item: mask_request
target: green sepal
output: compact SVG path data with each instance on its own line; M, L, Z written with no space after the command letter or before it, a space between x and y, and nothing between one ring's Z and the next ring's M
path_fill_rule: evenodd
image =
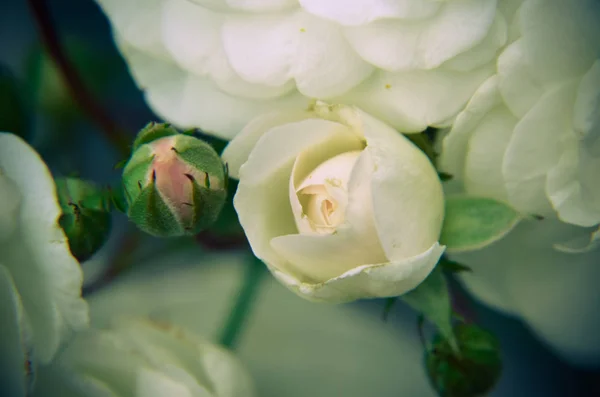
M222 187L225 177L225 171L223 163L220 157L214 149L208 144L194 137L185 135L180 135L176 141L175 149L179 158L192 166L196 169L209 174L210 178L218 180Z
M128 206L132 204L141 192L141 187L145 186L147 181L154 157L151 148L145 146L135 151L123 171L122 181L123 185L123 192Z
M446 281L440 266L436 267L421 284L411 291L400 297L402 300L415 310L421 313L438 328L439 332L448 340L454 351L458 351L458 346L453 332L452 321L452 311L448 287Z
M74 178L57 178L55 182L62 212L58 222L67 236L71 253L81 262L86 260L101 248L107 240L111 227L110 206L105 192L90 182Z
M168 136L179 135L179 132L173 127L170 124L164 123L149 122L144 128L140 130L135 139L132 148L132 152L135 152L141 145L149 143L158 139L163 138Z
M473 397L486 395L494 386L500 377L502 370L502 365L499 342L492 334L473 324L462 324L457 325L454 330L460 350L460 356L456 355L448 341L441 334L435 337L431 348L425 351L425 358L427 371L430 381L440 396L447 397Z
M451 196L446 198L444 221L440 238L440 243L447 246L446 251L452 253L470 251L480 249L502 238L514 228L523 218L519 213L505 203L489 198L465 196Z
M140 190L135 199L129 205L127 214L130 220L137 225L140 229L149 234L158 237L166 237L179 236L183 234L182 226L176 218L173 211L166 203L161 196L156 187L155 181L151 180L145 187L139 187Z
M207 186L209 182L210 178L207 173L203 187L196 180L192 180L193 188L194 214L192 221L186 228L186 234L194 235L201 231L206 229L213 224L218 219L227 197L227 192L225 189L213 190Z

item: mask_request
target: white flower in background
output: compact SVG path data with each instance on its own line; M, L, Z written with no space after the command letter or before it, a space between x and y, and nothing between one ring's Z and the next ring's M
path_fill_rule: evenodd
M444 211L442 187L436 172L425 154L394 129L354 107L317 103L310 111L266 114L255 119L224 149L223 158L229 165L232 176L240 180L234 202L239 218L255 255L265 262L275 276L299 295L312 300L345 301L363 298L401 295L417 286L433 269L444 249L438 242Z
M82 275L79 264L71 255L66 237L57 222L61 212L56 195L54 181L44 162L34 150L17 136L0 132L0 329L0 394L18 397L26 395L33 385L37 363L45 364L50 361L71 330L87 327L88 317L87 304L81 297Z
M245 364L256 384L257 394L262 397L332 397L399 396L436 397L423 368L423 351L415 327L416 315L403 305L396 305L387 322L381 322L383 300L344 305L317 305L297 297L270 277L264 277L246 323L236 344L236 354ZM218 340L229 317L232 303L247 274L251 257L246 253L207 253L191 242L188 247L176 250L152 249L108 288L100 290L88 298L92 327L107 328L115 316L144 317L157 322L176 324L214 341ZM494 328L502 342L504 369L499 386L489 394L493 397L520 397L566 395L563 379L556 377L556 362L524 332L496 318ZM56 379L47 366L39 370L39 383ZM32 397L67 397L54 389Z
M441 126L448 125L483 81L492 74L497 50L506 43L508 29L507 21L519 0L252 0L97 0L111 21L116 40L138 85L145 91L147 100L156 113L181 127L198 127L227 139L234 137L250 119L267 111L304 108L310 97L356 105L404 132L418 132L430 125Z
M600 362L600 317L592 312L600 300L600 290L589 280L598 280L600 255L595 230L600 222L600 44L600 2L593 0L562 1L558 0L527 0L516 12L514 41L499 55L496 75L488 79L477 91L444 140L440 167L461 182L468 194L492 197L507 202L522 213L542 216L545 220L525 222L503 241L481 251L454 257L476 270L464 277L467 287L488 303L520 316L554 347L576 363Z
M78 334L72 343L58 356L45 376L40 378L35 395L43 396L78 397L100 396L113 397L255 397L253 382L239 360L225 349L212 344L182 328L162 322L124 318L116 320L109 330L94 329Z

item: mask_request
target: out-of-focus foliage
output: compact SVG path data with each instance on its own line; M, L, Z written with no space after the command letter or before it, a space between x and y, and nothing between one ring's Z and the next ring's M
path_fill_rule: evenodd
M500 378L502 367L499 342L494 335L473 324L461 324L455 326L455 334L461 351L457 353L442 335L437 335L431 348L427 350L425 355L427 371L433 386L442 397L474 397L484 395L490 391Z

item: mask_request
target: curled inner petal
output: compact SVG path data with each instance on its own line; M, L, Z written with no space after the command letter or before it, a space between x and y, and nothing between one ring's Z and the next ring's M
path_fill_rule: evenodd
M361 151L351 151L337 155L318 166L296 187L295 193L302 207L304 217L306 217L311 229L298 228L308 234L331 234L345 221L345 212L348 201L348 183L353 168ZM299 218L296 223L300 223Z

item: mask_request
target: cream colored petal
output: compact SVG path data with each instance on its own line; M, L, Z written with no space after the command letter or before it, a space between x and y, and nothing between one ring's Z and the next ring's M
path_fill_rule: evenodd
M549 171L546 188L547 193L560 219L566 222L584 226L592 226L600 223L600 182L598 178L598 171L600 167L600 62L596 62L594 67L584 76L579 85L575 106L573 120L573 139L566 143L559 163Z
M339 138L339 134L349 134L348 128L338 123L317 119L310 119L280 126L271 129L258 140L247 161L240 169L240 182L234 199L234 203L241 224L255 254L270 266L285 267L286 263L271 247L270 242L274 237L297 233L289 198L289 180L296 156L304 150Z
M314 117L314 113L307 111L290 112L273 112L264 114L252 119L226 147L222 155L224 161L228 164L230 174L234 179L239 179L239 171L241 167L248 159L251 152L260 138L270 129L280 125L291 123Z
M349 2L345 0L300 0L301 6L307 11L322 18L331 20L342 25L364 25L379 19L420 19L433 16L439 9L442 5L440 1L420 0L354 0Z
M518 121L506 107L500 106L495 108L487 114L475 129L471 138L468 143L467 153L465 161L464 188L467 193L478 196L489 197L502 201L508 200L502 168L505 152L512 136L515 126Z
M442 170L453 175L453 179L462 179L464 176L465 161L467 154L469 141L473 133L482 120L489 112L500 104L501 100L498 89L498 77L492 76L479 87L467 105L464 111L458 114L450 132L444 137L442 149L439 161L439 165Z
M47 363L66 339L70 331L82 329L88 325L88 310L86 302L81 298L82 272L79 264L70 253L67 238L57 222L61 212L56 196L54 181L44 162L32 148L15 135L0 133L0 168L4 174L14 182L22 196L19 217L19 229L6 244L3 248L3 264L8 268L21 297L22 304L32 328L33 340L36 355L42 363Z
M222 36L227 56L234 70L245 80L252 83L275 86L280 86L294 79L299 92L310 97L329 97L342 94L358 84L372 73L373 67L359 57L348 44L337 26L299 10L283 14L267 14L255 15L239 14L229 16L223 27Z
M290 289L302 297L309 300L336 303L348 302L358 299L388 297L401 295L418 286L434 268L445 249L436 242L434 245L420 255L397 262L371 265L363 265L353 269L335 278L322 283L312 283L302 282L293 277L278 271L274 272L275 277Z
M350 43L363 59L382 69L390 71L402 71L418 69L433 69L455 56L474 47L484 39L493 22L496 10L496 0L464 0L464 1L447 1L433 17L423 20L404 22L393 19L385 19L358 26L345 28L345 34Z
M155 57L166 60L169 59L169 54L163 43L160 26L161 26L162 10L165 0L130 0L126 1L118 0L97 0L97 2L109 18L114 32L130 45L141 51L148 53Z
M279 236L271 240L271 247L283 258L288 262L286 267L291 270L290 274L304 282L321 283L333 278L337 277L350 270L366 263L383 263L388 261L379 241L373 220L370 182L373 170L373 165L370 153L363 151L359 157L352 171L348 187L348 204L343 225L339 226L333 234L320 236L295 234ZM285 271L282 267L274 266L276 270Z
M17 187L13 181L3 174L3 172L0 168L0 203L2 203L0 207L0 244L7 239L14 233L18 226L18 210L20 203L21 195Z
M2 326L2 335L0 342L0 389L6 396L25 397L31 388L34 377L35 362L33 362L30 340L25 340L26 332L23 321L24 314L18 293L7 268L0 263L0 322ZM31 372L27 373L28 367Z
M498 86L501 94L506 104L516 117L522 117L538 102L544 93L544 87L539 79L537 72L528 62L527 55L522 40L517 40L506 48L500 55L497 62L498 78Z
M597 58L600 51L600 3L595 0L579 0L566 2L561 0L532 0L524 2L518 14L523 43L523 52L531 69L541 81L551 83L577 77L586 72Z
M139 87L145 91L145 95L149 104L155 112L166 120L182 128L201 128L208 133L227 139L231 139L252 119L261 114L278 110L305 109L309 101L298 93L272 99L250 99L233 96L226 93L222 90L209 78L191 74L171 63L162 61L138 51L120 41L120 48L128 63L131 72Z
M263 12L276 11L291 8L297 6L297 0L187 0L211 9L223 11L235 11L258 12Z
M472 48L450 59L443 64L445 68L462 71L469 71L483 66L496 58L498 51L506 44L508 36L506 21L502 14L497 13L487 35L481 42Z
M460 112L476 90L494 71L494 64L489 64L481 68L467 72L454 71L441 68L426 71L424 70L392 73L380 71L376 73L362 84L339 98L335 98L334 102L345 103L355 105L390 124L395 128L404 133L412 133L421 132L429 126L447 126L454 117Z
M546 194L546 185L547 173L557 164L564 149L564 145L570 140L575 139L571 129L572 111L572 104L575 98L576 83L572 82L566 82L547 92L544 96L520 121L516 126L512 137L507 148L503 166L504 177L510 202L518 210L527 214L550 215L554 213Z
M396 262L421 254L431 247L439 239L444 211L444 198L441 184L435 169L426 155L401 134L382 122L362 112L361 117L367 145L365 151L370 154L373 164L373 172L371 180L372 199L376 229L383 248L389 261Z
M312 233L312 229L308 220L303 215L303 210L297 194L298 186L307 176L314 169L325 161L341 153L362 149L362 142L359 141L355 135L343 134L325 145L314 146L310 150L306 150L299 154L295 161L289 181L289 192L291 208L295 218L298 231L301 233L305 232Z

